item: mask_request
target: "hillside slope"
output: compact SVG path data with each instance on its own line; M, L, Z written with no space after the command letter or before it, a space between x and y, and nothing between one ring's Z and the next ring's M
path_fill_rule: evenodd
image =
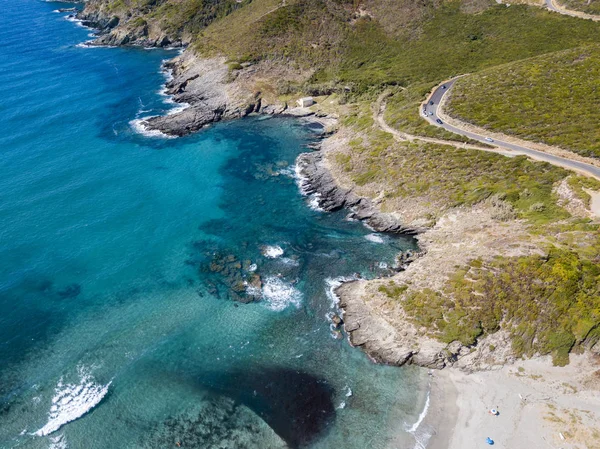
M447 104L447 112L462 120L500 132L569 149L585 156L600 158L600 63L600 46L594 45L560 52L499 67L462 78L457 81Z

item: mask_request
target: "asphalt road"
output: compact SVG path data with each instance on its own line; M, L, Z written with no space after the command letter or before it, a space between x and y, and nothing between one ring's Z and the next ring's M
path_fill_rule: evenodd
M588 175L600 179L600 167L554 155L519 145L495 139L492 141L486 140L487 136L467 131L445 123L440 124L435 121L439 119L437 110L441 100L452 88L456 80L455 79L438 86L430 98L425 109L420 111L421 114L427 113L427 120L433 125L444 128L448 131L465 136L477 141L509 150L511 154L518 155L526 155L536 160L543 161Z

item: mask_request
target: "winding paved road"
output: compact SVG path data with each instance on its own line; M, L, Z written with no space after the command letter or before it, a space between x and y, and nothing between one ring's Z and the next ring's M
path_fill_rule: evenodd
M468 137L486 144L493 145L505 150L509 150L511 155L525 155L533 159L546 162L590 176L600 180L600 167L547 153L519 145L495 139L492 141L487 140L485 135L474 133L443 122L440 124L437 120L441 120L438 116L438 109L440 102L445 95L450 91L457 79L456 78L442 84L436 88L428 100L427 104L420 112L422 115L427 114L426 119L433 125L444 128L448 131Z
M579 18L588 19L596 21L600 21L600 16L590 14L579 11L569 10L557 4L555 0L545 0L546 7L550 10L561 14Z

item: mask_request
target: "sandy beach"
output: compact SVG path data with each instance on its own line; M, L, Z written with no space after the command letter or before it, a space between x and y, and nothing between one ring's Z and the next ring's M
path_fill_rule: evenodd
M587 449L600 448L600 358L589 354L581 355L571 355L571 363L565 367L553 367L549 357L532 359L505 366L497 370L469 373L453 368L432 372L432 383L430 412L423 423L423 432L434 433L427 447L431 449L466 449L487 447L486 437L493 438L496 448L527 449ZM496 417L489 412L492 407L500 413Z

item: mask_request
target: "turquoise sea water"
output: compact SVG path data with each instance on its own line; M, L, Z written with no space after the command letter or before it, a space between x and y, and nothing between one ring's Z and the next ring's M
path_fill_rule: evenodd
M152 138L135 133L130 121L142 116L164 113L174 106L158 93L165 78L159 67L174 51L77 47L91 33L52 10L72 5L31 0L10 0L3 5L3 23L0 29L0 448L154 448L271 448L282 447L409 448L416 444L406 429L416 421L424 402L425 383L421 371L373 365L363 353L332 336L327 315L334 310L330 290L336 279L359 272L368 277L384 274L399 250L415 247L413 240L373 234L358 222L345 221L345 212L327 214L309 208L310 199L301 195L294 179L294 160L315 135L300 121L282 118L252 119L220 124L194 136L177 139ZM233 298L256 294L261 300L244 305ZM258 273L263 286L244 286Z

